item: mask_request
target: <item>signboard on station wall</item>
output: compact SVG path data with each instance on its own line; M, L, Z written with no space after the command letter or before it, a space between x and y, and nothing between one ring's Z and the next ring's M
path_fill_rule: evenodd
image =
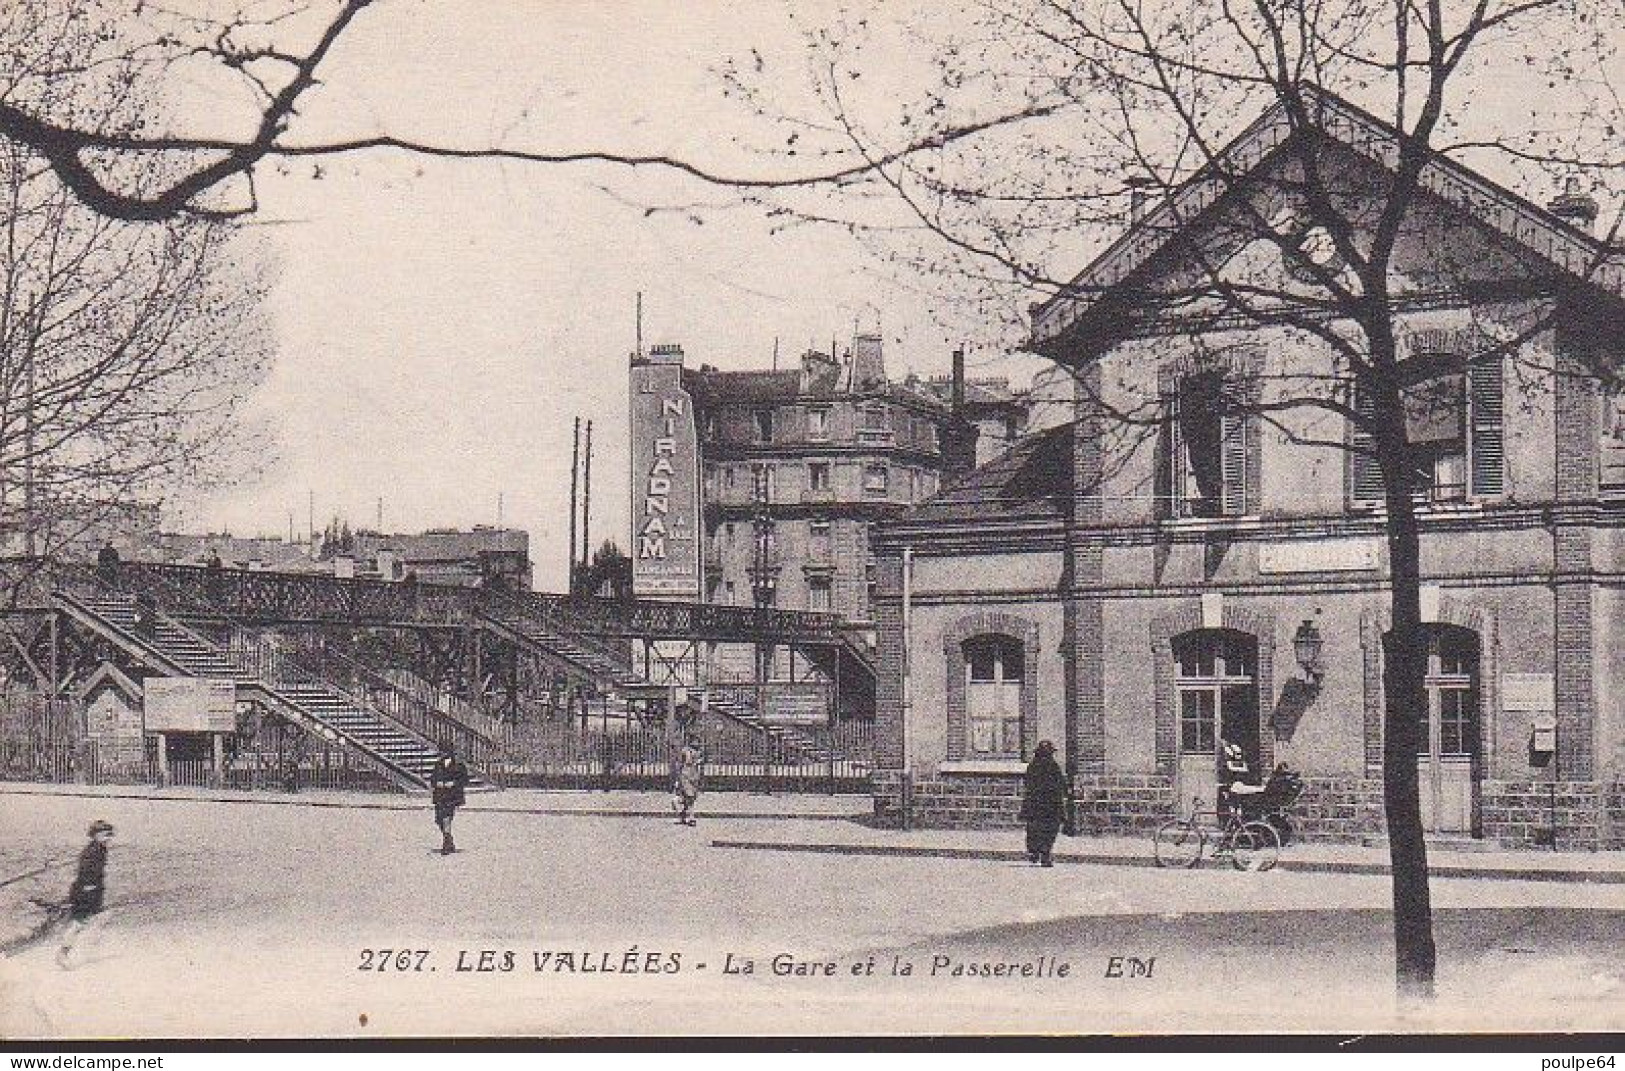
M703 527L700 522L698 442L692 400L681 384L682 354L679 348L656 346L647 358L634 358L630 375L631 526L629 554L631 558L633 595L640 597L698 601L701 594L700 556Z
M763 686L762 718L764 722L783 724L827 724L830 720L830 691L827 685L812 683L770 683Z
M145 729L149 732L197 732L228 733L236 730L235 686L233 682L190 678L154 678L143 681Z

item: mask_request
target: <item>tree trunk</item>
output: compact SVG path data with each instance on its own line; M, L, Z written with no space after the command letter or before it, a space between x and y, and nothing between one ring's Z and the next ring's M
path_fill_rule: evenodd
M1385 482L1391 592L1391 629L1384 639L1383 653L1385 703L1383 765L1384 808L1391 863L1397 995L1403 1000L1430 999L1434 992L1436 950L1433 936L1428 865L1420 806L1417 756L1427 715L1426 673L1428 654L1427 638L1421 621L1419 539L1402 413L1396 392L1377 404L1395 416L1376 437Z

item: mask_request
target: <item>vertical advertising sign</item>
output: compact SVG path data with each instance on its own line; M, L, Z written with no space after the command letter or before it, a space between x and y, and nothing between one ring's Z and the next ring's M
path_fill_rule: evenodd
M634 596L698 601L700 597L700 558L702 527L700 523L698 445L692 400L681 384L682 358L681 348L656 346L647 358L634 358L630 374L631 517L630 550Z

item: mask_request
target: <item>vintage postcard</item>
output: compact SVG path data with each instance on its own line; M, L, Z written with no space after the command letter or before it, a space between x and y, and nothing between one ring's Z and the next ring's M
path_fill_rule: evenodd
M1574 0L936 3L488 0L11 0L0 12L0 1030L2 1040L1609 1032L1625 1024L1625 557L1625 12Z

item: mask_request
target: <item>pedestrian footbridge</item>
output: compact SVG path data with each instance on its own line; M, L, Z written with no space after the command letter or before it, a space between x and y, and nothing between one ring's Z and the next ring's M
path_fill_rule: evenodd
M720 749L769 780L808 770L853 773L834 723L872 721L874 678L866 647L831 615L641 600L578 599L539 593L206 567L128 563L107 568L14 561L4 564L19 595L6 619L11 677L32 679L52 700L72 696L109 664L130 680L164 677L231 683L239 713L233 747L254 745L256 724L295 730L392 788L422 790L439 746L449 742L487 784L526 776L609 780L613 769L655 770L660 764L652 726L665 724L675 687L700 692ZM719 666L715 651L724 646L788 650L803 679L782 686ZM790 700L812 715L802 727L773 717ZM277 761L285 765L284 738L276 737ZM648 753L635 763L623 758L637 748Z

